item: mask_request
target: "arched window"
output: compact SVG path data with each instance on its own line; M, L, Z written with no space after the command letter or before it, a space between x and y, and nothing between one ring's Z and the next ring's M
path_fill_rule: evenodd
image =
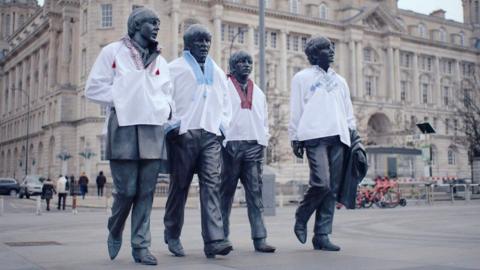
M320 19L327 19L328 13L328 8L326 4L325 3L321 3L319 7L319 15Z
M419 36L423 38L426 38L427 37L427 33L426 33L427 31L426 26L423 24L419 24L418 27Z
M449 147L447 155L448 155L448 164L451 165L455 165L456 163L456 152L454 148L453 147Z
M289 0L289 8L290 12L295 13L299 13L299 0Z

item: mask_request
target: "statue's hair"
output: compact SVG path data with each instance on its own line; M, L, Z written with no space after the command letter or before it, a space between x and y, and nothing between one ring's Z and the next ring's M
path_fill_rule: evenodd
M140 8L135 8L131 13L128 18L127 24L128 34L130 38L134 38L133 37L137 30L137 25L141 24L142 23L146 20L154 18L160 21L159 16L152 10L145 7L138 7Z
M233 53L230 58L229 61L229 70L231 74L234 71L235 67L236 64L241 60L245 58L248 58L253 62L251 55L244 51L238 51L234 53Z
M211 41L212 35L208 29L204 26L200 24L194 24L190 26L189 26L185 32L183 36L184 44L185 49L189 49L188 47L193 41L194 37L199 35L207 38Z
M314 55L318 52L318 50L322 49L331 44L331 42L328 38L321 36L313 36L315 37L311 37L306 43L304 51L311 65L315 64L311 62L315 60L311 57Z

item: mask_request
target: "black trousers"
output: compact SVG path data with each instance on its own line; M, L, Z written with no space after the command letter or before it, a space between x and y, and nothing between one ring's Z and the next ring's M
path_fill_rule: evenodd
M66 199L67 193L58 193L58 199L57 208L59 211L62 205L62 209L65 210Z
M131 219L131 244L132 248L148 248L151 242L150 225L150 217L157 179L159 169L162 160L156 159L151 160L146 159L142 160L110 160L110 164L115 192L113 193L114 201L112 207L112 214L108 221L108 227L109 231L117 240L122 234L126 220L131 210L132 214Z
M325 140L317 139L305 141L305 147L310 169L310 186L306 192L303 199L296 211L296 221L306 225L312 214L316 211L314 231L315 234L331 234L336 201L336 196L338 188L338 184L344 175L344 159L346 146L341 143L336 136L334 139L330 138Z
M220 198L219 193L221 165L221 145L217 136L202 129L190 130L180 136L175 129L167 134L167 147L170 170L171 170L169 192L164 216L165 234L166 239L176 239L180 237L184 221L184 211L189 189L194 173L197 173L199 178L201 217L202 236L205 243L225 239L224 235L222 217L220 207Z
M103 185L101 186L97 185L97 196L101 197L102 196L103 196L104 187Z
M220 189L223 225L225 236L229 237L229 219L232 205L239 178L244 188L251 231L251 235L252 239L257 239L266 238L267 234L263 218L262 181L262 170L264 154L264 146L260 145L255 141L232 141L227 143L226 147L222 149L223 166L222 171L222 181Z

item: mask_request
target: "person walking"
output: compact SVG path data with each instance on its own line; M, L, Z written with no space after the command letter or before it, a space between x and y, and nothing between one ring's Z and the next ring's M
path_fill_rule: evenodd
M96 179L97 191L97 195L98 197L102 197L103 195L104 186L106 182L106 178L103 173L103 171L100 171L99 174Z
M66 199L67 193L67 180L63 175L59 175L59 179L57 180L56 189L58 195L58 199L57 208L59 211L62 205L62 210L65 210Z
M86 193L88 193L88 186L89 180L84 171L81 175L78 182L80 187L80 191L82 196L82 199L86 199L85 198Z
M52 198L54 193L56 193L53 183L49 177L43 184L42 188L42 192L41 197L46 200L46 211L50 211L50 201Z

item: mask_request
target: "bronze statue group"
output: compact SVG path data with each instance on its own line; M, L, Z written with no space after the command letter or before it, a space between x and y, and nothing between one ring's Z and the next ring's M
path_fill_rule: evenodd
M85 87L85 95L89 100L107 106L109 112L104 130L106 134L106 155L109 160L115 191L111 217L108 221L108 253L113 261L122 246L122 235L126 220L131 211L131 247L134 261L146 265L157 265L157 260L151 252L150 217L158 173L166 166L171 177L164 219L164 240L172 254L179 257L186 256L180 240L184 219L184 211L190 185L194 174L198 174L201 212L201 226L206 258L229 254L233 249L229 236L229 218L238 179L244 187L254 249L259 252L274 252L275 248L266 242L267 233L263 217L262 190L262 171L265 151L269 138L267 100L262 90L249 78L253 64L252 56L242 51L234 53L229 60L229 76L209 57L212 34L202 25L192 25L184 33L184 50L182 56L169 63L162 57L156 40L161 19L151 10L143 7L133 10L128 19L128 34L123 38L104 47L93 66ZM306 151L310 169L310 186L296 212L294 230L299 241L305 244L307 237L307 223L311 215L315 213L313 247L320 250L339 251L339 247L330 242L335 204L338 200L348 207L354 206L356 185L366 173L366 157L358 136L348 87L344 79L331 68L334 52L331 42L325 37L314 37L307 42L305 52L311 65L298 73L292 78L291 97L291 116L288 130L294 154L301 159Z

